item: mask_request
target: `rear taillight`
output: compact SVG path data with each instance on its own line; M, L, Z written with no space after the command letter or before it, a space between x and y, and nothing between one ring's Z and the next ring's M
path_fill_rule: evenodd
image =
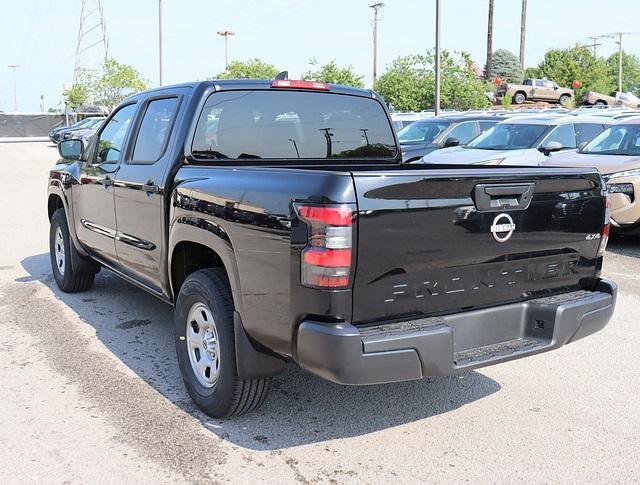
M605 252L609 237L610 229L610 197L608 193L607 193L604 200L605 210L605 214L604 223L601 235L600 243L598 251L598 257L603 256Z
M301 204L294 206L298 216L308 227L308 238L306 247L302 250L301 263L301 283L306 286L320 288L344 288L349 286L350 282L352 263L353 221L355 206L347 204L314 206Z

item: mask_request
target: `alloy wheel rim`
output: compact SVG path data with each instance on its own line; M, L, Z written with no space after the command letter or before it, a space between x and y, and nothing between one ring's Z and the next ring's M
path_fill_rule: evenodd
M56 232L54 244L54 249L56 266L61 276L64 276L65 270L65 255L64 240L61 228L59 226Z
M219 377L220 371L220 354L218 334L216 324L210 309L207 305L201 302L196 302L191 308L188 314L186 325L186 341L190 364L193 372L196 378L201 385L207 388L212 388L216 383Z

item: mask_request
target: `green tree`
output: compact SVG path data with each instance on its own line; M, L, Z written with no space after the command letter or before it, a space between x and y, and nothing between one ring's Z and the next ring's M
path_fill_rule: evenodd
M569 87L574 80L580 81L582 86L578 91L583 92L587 90L601 92L607 94L615 89L607 72L607 65L603 58L594 56L589 47L577 45L566 49L551 49L546 52L538 67L540 75L558 83L562 86Z
M525 69L523 79L534 78L539 78L543 77L541 70L538 66L532 66Z
M374 87L394 109L405 111L417 111L434 108L435 95L434 54L432 50L425 54L411 55L396 58L378 79ZM488 107L490 103L485 94L485 83L477 77L470 57L467 53L442 51L442 62L441 108L467 109Z
M274 65L266 63L258 58L254 58L246 61L235 60L229 63L226 70L216 75L214 79L272 79L280 72Z
M345 67L339 67L334 59L322 66L318 66L318 62L316 58L312 58L309 62L312 69L302 75L302 79L337 84L352 86L360 88L364 87L363 76L356 74L352 65Z
M622 70L623 74L622 79L622 92L631 92L637 95L640 91L640 61L636 55L623 51L622 56ZM617 90L618 82L618 67L619 63L618 54L614 53L606 59L607 70L611 85L613 85Z
M63 98L66 105L72 110L79 111L92 104L93 92L95 87L96 77L95 72L88 70L81 70L74 84L64 91Z
M511 83L521 83L523 79L523 73L518 58L511 52L505 49L498 49L493 53L492 60L492 74L493 78L500 77L506 82Z
M149 82L141 77L138 71L134 67L119 63L113 57L105 60L103 67L103 74L95 80L93 92L96 104L103 107L109 112L124 99L131 95L149 88Z

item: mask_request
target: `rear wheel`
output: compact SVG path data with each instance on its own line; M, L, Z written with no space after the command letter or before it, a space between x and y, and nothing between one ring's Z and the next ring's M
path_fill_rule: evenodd
M515 104L523 104L526 100L526 96L524 93L520 92L519 92L514 95L513 100Z
M234 308L228 282L224 273L216 269L207 269L194 272L184 281L177 299L175 315L175 342L180 369L187 391L201 410L210 416L218 418L242 414L254 410L264 402L270 389L271 378L241 379L237 373L233 313Z
M96 271L86 268L91 268L91 265L87 264L84 270L73 267L71 262L72 258L72 252L75 251L69 232L66 215L64 209L58 208L54 213L51 219L50 232L50 257L53 275L58 287L65 292L79 292L88 290L92 285L94 281Z
M563 95L561 95L559 99L559 103L563 106L564 106L568 104L571 98L569 95L565 94Z
M599 100L594 103L594 106L599 108L603 108L608 105L607 104L606 102L602 100Z

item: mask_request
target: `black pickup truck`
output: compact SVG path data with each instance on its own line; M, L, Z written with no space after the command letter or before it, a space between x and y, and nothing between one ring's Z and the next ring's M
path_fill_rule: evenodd
M404 166L384 101L372 91L305 81L220 80L160 88L130 97L115 110L91 140L65 140L58 146L62 158L49 174L48 195L51 263L57 285L65 292L88 291L102 266L175 307L175 340L179 364L188 393L205 413L218 417L244 413L257 407L266 398L271 378L290 361L319 376L341 384L375 384L453 374L554 349L602 329L613 314L617 286L599 277L608 234L608 201L602 180L596 170L481 166Z

